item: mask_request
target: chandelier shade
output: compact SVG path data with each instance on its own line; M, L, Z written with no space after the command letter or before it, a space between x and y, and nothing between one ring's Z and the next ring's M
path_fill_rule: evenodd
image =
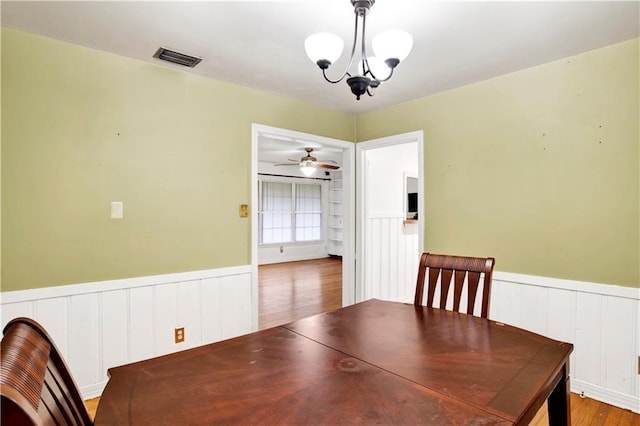
M305 43L305 50L308 56L316 65L318 61L325 60L331 63L335 62L342 54L344 43L342 39L336 35L329 33L317 33L306 38Z
M386 59L393 58L402 61L409 55L413 45L413 38L409 33L399 30L389 30L375 36L372 41L373 52L377 57Z
M398 30L390 30L377 35L372 41L372 47L376 56L368 57L365 40L366 17L376 0L351 0L355 15L354 35L349 61L342 75L336 79L331 79L326 72L330 67L340 56L344 47L344 41L339 37L329 33L323 33L313 34L305 39L305 50L312 62L316 63L321 70L326 81L335 84L345 79L351 90L358 101L363 94L373 96L375 88L392 77L394 69L409 55L413 45L413 37L406 32ZM360 39L360 61L356 63L356 68L354 72L350 72L357 51L358 41Z

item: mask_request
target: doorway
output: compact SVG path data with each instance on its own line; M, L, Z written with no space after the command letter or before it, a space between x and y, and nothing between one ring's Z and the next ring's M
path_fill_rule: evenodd
M351 142L257 124L252 124L252 133L251 206L251 236L252 294L252 327L257 330L259 326L259 237L259 217L258 213L259 199L258 176L284 174L293 175L300 172L299 167L277 167L273 163L291 163L296 166L296 160L305 154L305 148L313 148L320 160L322 154L327 156L335 155L341 171L342 213L341 231L342 265L342 284L341 307L355 302L355 268L354 264L355 230L355 145ZM271 147L277 147L278 153L269 152L260 144L265 144L271 140ZM324 230L325 234L330 235L325 219Z
M423 132L419 131L364 142L356 143L357 190L357 242L358 264L356 274L356 302L374 298L404 302L410 302L413 298L420 254L424 246L423 159Z

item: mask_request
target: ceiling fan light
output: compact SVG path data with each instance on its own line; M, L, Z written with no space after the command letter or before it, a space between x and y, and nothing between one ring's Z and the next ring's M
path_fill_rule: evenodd
M300 167L300 171L306 176L310 176L314 174L316 169L316 167L311 166L307 165L303 165L305 166Z
M384 60L392 58L402 61L409 55L413 45L413 38L409 33L399 30L389 30L375 36L372 41L372 47L376 56Z
M344 43L342 39L336 35L329 33L316 33L306 38L305 43L305 51L312 62L317 63L322 60L328 61L331 63L335 62L340 56L344 47Z

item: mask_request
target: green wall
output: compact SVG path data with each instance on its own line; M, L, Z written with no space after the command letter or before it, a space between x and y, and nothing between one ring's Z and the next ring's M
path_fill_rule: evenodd
M2 291L14 290L250 264L250 220L238 218L238 205L250 202L251 122L349 140L365 140L422 129L425 137L426 250L497 257L497 270L636 287L640 287L639 46L637 39L355 117L345 114L230 84L16 31L2 28L2 235ZM109 220L109 202L124 201L125 220Z
M561 60L358 116L356 122L357 140L362 141L417 130L424 130L425 200L425 247L426 251L496 256L496 270L635 287L640 287L640 233L639 40L635 39Z
M354 117L294 100L21 32L2 28L2 291L14 290L250 264L250 220L238 217L239 203L250 203L251 122L354 141ZM109 219L110 201L124 201L124 220Z

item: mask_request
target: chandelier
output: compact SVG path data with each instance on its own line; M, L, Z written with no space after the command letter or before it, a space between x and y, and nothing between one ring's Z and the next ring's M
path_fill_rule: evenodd
M366 17L376 0L351 0L355 14L355 26L350 59L344 71L340 77L334 80L327 76L327 68L341 56L344 45L342 38L330 33L319 33L309 36L305 41L305 50L310 59L319 66L326 81L335 84L348 77L346 81L358 101L364 93L373 96L375 88L392 77L394 70L399 63L407 57L411 50L413 43L413 39L411 35L403 31L397 30L389 30L375 36L372 41L372 46L375 56L368 57L365 44ZM354 60L359 32L359 21L362 23L360 36L361 44L360 52L361 58L354 76L349 72Z

